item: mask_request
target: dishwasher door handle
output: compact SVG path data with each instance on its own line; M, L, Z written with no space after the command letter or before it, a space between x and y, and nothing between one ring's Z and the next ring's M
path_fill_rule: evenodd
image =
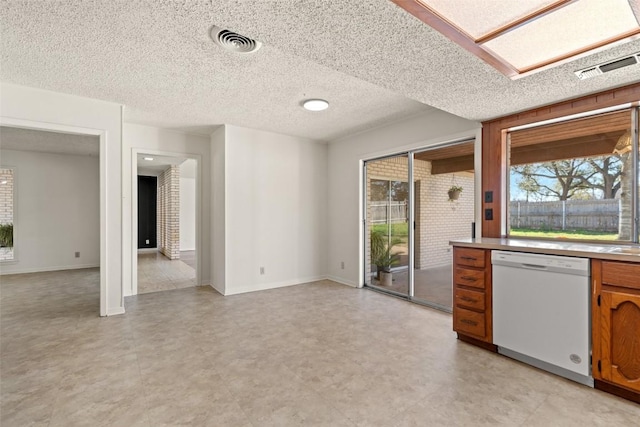
M522 265L521 263L521 267L524 268L539 270L547 270L547 266L542 265L532 264L523 263Z

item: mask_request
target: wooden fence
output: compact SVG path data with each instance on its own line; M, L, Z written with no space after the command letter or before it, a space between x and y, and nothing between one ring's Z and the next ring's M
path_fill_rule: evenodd
M618 232L620 212L620 203L618 199L606 199L602 200L578 200L534 202L522 202L514 201L510 202L510 228L518 228L552 230L585 230L603 232Z
M370 223L376 224L377 223L393 223L406 222L408 218L407 203L406 201L399 202L391 201L393 202L383 201L378 201L374 202L370 202Z

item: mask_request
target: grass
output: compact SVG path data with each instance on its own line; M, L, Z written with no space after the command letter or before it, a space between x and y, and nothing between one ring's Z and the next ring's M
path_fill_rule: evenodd
M559 239L584 240L599 240L618 241L618 233L609 233L586 230L567 230L561 231L545 230L523 229L511 228L509 235L512 237L546 238Z
M391 235L399 238L408 237L408 223L404 222L405 223L397 223L391 224ZM388 224L376 224L371 227L373 231L379 231L386 235L388 231Z

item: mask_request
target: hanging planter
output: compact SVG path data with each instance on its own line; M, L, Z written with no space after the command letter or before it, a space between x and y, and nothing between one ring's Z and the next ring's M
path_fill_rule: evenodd
M449 201L453 201L458 200L463 189L461 186L452 185L448 191L448 197Z

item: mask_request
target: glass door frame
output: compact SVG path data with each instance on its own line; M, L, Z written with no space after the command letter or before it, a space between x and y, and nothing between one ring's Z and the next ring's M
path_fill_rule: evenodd
M362 198L361 202L362 216L362 234L361 249L364 255L362 258L363 282L362 286L399 297L443 311L451 312L453 309L448 309L442 305L415 297L415 231L416 223L414 203L415 199L414 154L435 150L466 143L473 142L474 146L474 182L481 178L481 171L475 159L477 155L477 144L478 134L464 138L405 151L401 151L388 155L364 159L362 161ZM368 218L368 176L367 165L371 162L405 156L407 157L408 171L407 179L409 184L408 199L408 283L408 291L407 295L370 284L371 271L367 271L367 267L371 265L367 258L367 241L370 237ZM474 187L473 208L474 213L473 217L475 223L478 212L478 203Z
M365 256L363 259L362 267L364 272L363 280L364 279L363 287L369 287L381 292L387 293L402 298L410 299L413 294L413 274L414 262L413 255L414 217L413 208L414 186L412 182L413 170L413 152L402 151L394 154L385 156L368 159L363 161L362 173L363 197L362 201L363 217L362 221L363 231L362 235L363 239L361 243ZM408 253L408 275L407 294L392 290L382 288L369 283L371 275L371 271L367 271L367 265L371 265L366 258L367 239L370 239L370 234L367 214L368 210L368 199L369 195L367 191L368 185L368 179L367 164L372 162L406 156L408 166L406 179L408 184L408 196L407 205L408 219L407 223L408 233L407 241Z

